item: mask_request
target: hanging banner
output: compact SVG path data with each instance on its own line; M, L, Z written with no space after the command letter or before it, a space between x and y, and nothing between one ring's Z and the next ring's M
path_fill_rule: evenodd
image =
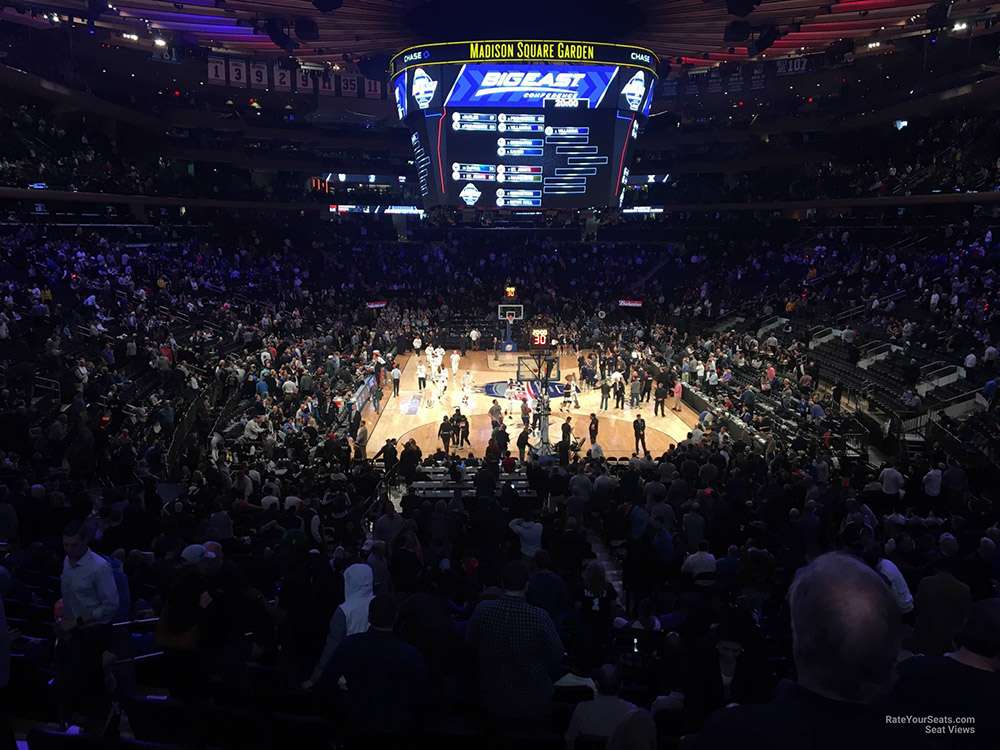
M301 69L297 71L296 78L296 92L302 94L312 94L314 90L314 80L310 71Z
M358 97L358 78L355 76L340 76L340 95L347 97Z
M216 57L209 57L207 61L207 68L206 79L210 85L226 85L227 81L225 59Z
M255 62L250 64L250 86L255 89L265 89L269 88L268 73L268 65L264 63Z
M377 79L364 78L364 98L379 99L382 95L382 82Z
M779 77L804 74L812 71L815 65L810 65L810 57L801 56L780 59L775 61L775 75Z
M247 73L246 62L243 60L235 60L231 59L228 63L229 77L229 84L234 87L245 88L247 85Z
M291 82L292 78L291 71L279 64L276 64L273 70L274 78L274 88L279 91L283 91L287 92L291 90Z

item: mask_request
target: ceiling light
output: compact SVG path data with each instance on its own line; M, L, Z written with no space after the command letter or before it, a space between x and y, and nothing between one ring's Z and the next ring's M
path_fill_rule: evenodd
M167 46L167 42L163 39L158 37L153 40L155 46L162 48Z
M953 27L951 31L956 32L965 30L968 28L968 24L965 22L956 22Z

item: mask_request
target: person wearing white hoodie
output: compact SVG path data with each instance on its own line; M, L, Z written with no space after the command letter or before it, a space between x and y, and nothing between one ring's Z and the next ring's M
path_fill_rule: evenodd
M344 572L345 600L335 611L330 622L330 627L325 645L317 664L310 677L301 686L305 689L311 689L321 679L334 653L340 644L347 636L367 632L369 625L369 607L373 596L373 572L371 567L363 562L349 566Z

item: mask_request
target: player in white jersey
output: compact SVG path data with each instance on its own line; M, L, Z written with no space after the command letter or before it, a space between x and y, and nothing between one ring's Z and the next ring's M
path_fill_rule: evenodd
M513 379L509 379L505 394L508 402L507 411L509 413L519 412L520 408L520 403L522 399L522 388L521 384Z
M438 404L443 404L448 385L447 372L446 370L440 370L435 382L435 402Z
M466 371L462 378L461 398L461 402L464 407L468 407L471 402L473 384L474 386L472 375L470 371Z
M451 369L453 375L457 375L459 367L460 355L457 350L450 355L450 359Z

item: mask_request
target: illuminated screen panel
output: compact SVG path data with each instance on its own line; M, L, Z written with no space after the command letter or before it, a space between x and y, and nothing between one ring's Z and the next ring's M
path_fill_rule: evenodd
M634 48L621 48L615 53L624 59L620 64L513 61L480 62L436 61L419 52L409 52L410 64L403 67L392 81L399 115L410 131L421 190L427 205L513 209L576 208L620 205L634 144L649 113L655 82L655 71L645 64L628 64L627 57Z

